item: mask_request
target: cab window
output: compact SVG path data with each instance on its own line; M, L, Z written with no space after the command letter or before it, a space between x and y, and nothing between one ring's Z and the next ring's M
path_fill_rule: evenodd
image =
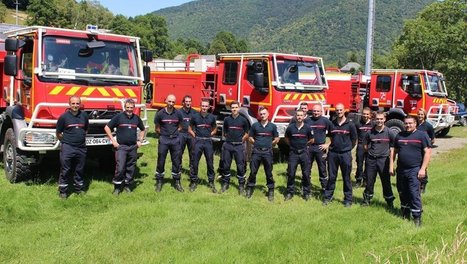
M387 92L390 90L391 84L391 77L389 76L377 76L376 85L376 91L379 92Z

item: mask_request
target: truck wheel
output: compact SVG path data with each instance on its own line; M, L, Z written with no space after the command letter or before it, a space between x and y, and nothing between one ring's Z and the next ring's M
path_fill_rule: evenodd
M387 121L385 125L392 130L397 134L405 130L404 125L404 124L401 120L397 119L391 119Z
M28 158L26 155L22 155L20 150L17 149L16 144L16 139L15 134L12 128L9 128L6 132L5 136L3 158L5 174L6 179L13 183L23 180L31 178L34 174L35 170L34 171L33 165L28 165Z
M444 137L449 133L450 129L450 127L446 127L448 128L445 128L438 132L436 136L439 137Z

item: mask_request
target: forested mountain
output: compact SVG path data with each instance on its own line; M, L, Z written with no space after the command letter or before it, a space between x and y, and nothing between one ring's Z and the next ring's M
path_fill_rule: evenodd
M166 17L169 35L172 39L185 38L197 39L207 44L220 31L232 32L237 38L246 40L252 51L269 51L292 52L321 56L330 61L346 60L350 51L357 53L359 60L363 61L366 42L368 0L208 0L198 0L174 7L159 10L153 13ZM423 8L435 0L377 0L375 4L376 12L375 37L375 54L385 54L401 31L404 19L412 18Z

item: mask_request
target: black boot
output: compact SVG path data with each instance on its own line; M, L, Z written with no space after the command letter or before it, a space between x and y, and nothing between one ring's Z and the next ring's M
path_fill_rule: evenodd
M197 182L195 181L191 181L190 186L189 184L189 188L190 192L192 192L196 190L197 186Z
M184 190L181 184L180 180L175 180L174 188L178 191L180 192L184 192Z
M270 201L270 202L274 201L274 189L269 189L268 192L268 201Z
M226 192L229 188L229 184L227 183L222 183L221 191L222 193Z
M217 193L217 190L215 186L214 182L209 182L209 187L212 189L210 190L214 193Z
M122 186L118 185L114 185L113 195L118 196L119 196L122 191Z
M239 191L238 189L239 195L243 195L245 191L245 189L244 184L239 184Z
M422 223L421 218L421 216L417 216L419 217L414 217L413 219L414 223L417 228L421 227Z
M410 220L410 215L411 213L409 208L401 208L401 214L402 218L406 220Z
M162 186L163 185L162 180L156 180L155 191L157 192L161 192Z
M247 187L246 190L246 196L249 200L251 198L254 191L255 190L251 187Z
M292 199L293 198L293 194L291 193L287 193L284 200L287 201Z

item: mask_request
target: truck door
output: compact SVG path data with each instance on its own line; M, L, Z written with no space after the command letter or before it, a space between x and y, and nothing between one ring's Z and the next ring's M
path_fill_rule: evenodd
M393 95L392 90L394 79L394 74L376 74L372 76L369 100L370 107L375 108L382 108L387 109L392 107Z
M242 96L241 101L243 106L255 108L255 109L261 105L266 106L271 106L270 75L269 66L268 60L262 59L256 59L254 60L249 60L246 64L245 70L243 74L241 89L241 94Z

